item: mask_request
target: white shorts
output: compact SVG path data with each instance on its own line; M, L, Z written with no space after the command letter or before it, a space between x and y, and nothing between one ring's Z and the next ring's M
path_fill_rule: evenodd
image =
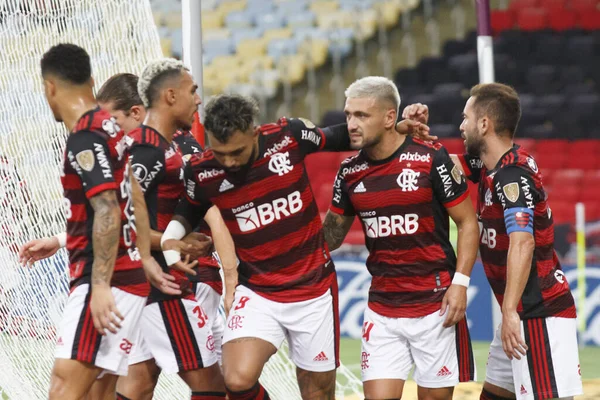
M316 298L304 301L288 303L282 303L269 300L261 296L244 286L239 285L236 289L234 302L226 325L223 343L243 337L255 337L270 342L278 349L284 340L288 339L290 358L296 366L307 371L321 372L334 370L339 364L339 321L336 285L322 295Z
M136 345L135 332L146 301L146 297L141 297L124 291L115 287L111 288L117 308L124 318L121 327L115 335L109 332L104 336L100 335L94 327L89 306L90 298L89 284L81 284L70 293L60 325L55 354L56 359L72 359L92 364L104 370L100 376L106 373L117 375L127 375L129 354Z
M528 347L527 357L510 360L503 351L501 336L501 324L498 328L490 347L486 377L486 381L494 385L515 393L517 400L539 400L568 397L583 394L579 363L576 326L576 318L547 317L524 320L521 324L521 333Z
M475 365L466 319L451 327L445 329L443 325L446 315L440 316L438 311L423 317L413 318L391 318L383 316L367 308L364 315L361 360L362 380L393 379L407 380L411 369L415 366L413 378L419 386L426 388L452 387L461 382L476 380Z
M211 366L217 362L217 357L211 327L210 318L196 300L180 299L173 299L156 302L145 306L137 333L138 339L143 339L144 347L132 357L130 364L134 364L154 358L158 366L166 373L175 373L200 369Z
M223 336L224 332L224 314L220 313L221 299L222 301L221 295L210 286L203 283L196 283L196 299L202 306L209 318L209 321L212 321L211 327L214 343L215 352L220 363L221 361Z
M207 339L207 343L209 343L209 348L213 347L210 343L213 339L214 343L214 351L220 364L222 351L221 347L224 328L224 317L219 311L221 299L221 295L208 285L201 283L196 283L196 299L208 317L209 324L212 331L212 339ZM137 343L129 357L129 365L131 365L150 360L154 358L152 351L148 346L143 337L143 333L140 326L136 331Z

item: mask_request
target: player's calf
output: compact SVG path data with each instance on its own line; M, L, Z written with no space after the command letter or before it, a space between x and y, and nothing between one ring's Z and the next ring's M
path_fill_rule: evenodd
M56 359L52 370L49 394L49 400L78 400L87 394L93 383L103 370L90 364L74 360L66 359Z
M336 370L321 372L308 371L297 367L297 377L301 395L303 400L331 400L335 399Z
M120 377L117 383L117 394L122 397L123 400L152 400L154 389L157 383L161 371L153 360L149 360L147 361L129 365L127 376Z
M431 388L427 388L419 386L418 389L418 400L452 400L453 392L455 387Z

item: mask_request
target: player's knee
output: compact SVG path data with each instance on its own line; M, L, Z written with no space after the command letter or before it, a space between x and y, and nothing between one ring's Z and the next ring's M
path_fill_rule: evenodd
M126 379L119 379L117 386L117 393L118 393L125 398L133 399L146 400L152 399L153 394L155 386L155 382L149 380L143 379Z
M66 400L74 399L76 398L69 394L68 385L66 380L57 374L53 373L51 379L50 387L49 392L49 400L61 400L65 399Z
M251 374L239 369L228 369L230 368L224 370L224 377L225 385L229 391L234 392L239 392L248 390L252 388L256 383L255 377Z

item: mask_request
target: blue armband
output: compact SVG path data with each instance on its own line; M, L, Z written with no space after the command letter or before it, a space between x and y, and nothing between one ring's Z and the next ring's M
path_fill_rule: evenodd
M534 214L533 210L528 208L522 207L514 207L504 211L504 215L506 230L508 235L513 232L527 232L533 235L533 226Z

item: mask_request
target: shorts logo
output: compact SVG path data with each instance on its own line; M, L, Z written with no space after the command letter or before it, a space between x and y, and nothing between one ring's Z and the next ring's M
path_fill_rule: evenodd
M452 372L445 366L444 366L438 371L439 372L435 375L439 377L444 377L452 375Z
M62 337L59 337L57 341L57 346L62 346L64 345Z
M366 321L363 324L362 334L362 338L367 342L369 342L370 338L370 333L373 328L374 324L374 323Z
M128 355L129 355L133 346L133 343L132 343L125 338L124 337L120 345L120 349L126 353Z
M269 161L268 167L271 172L276 173L280 176L282 176L292 171L293 167L289 158L289 151L284 153L276 153L272 155Z
M513 203L517 201L519 197L520 192L518 183L514 182L503 186L503 192L507 199L508 200Z
M242 328L242 324L244 317L245 316L236 315L232 315L230 319L229 320L228 325L229 329L234 330Z
M524 386L525 385L521 385L520 390L520 394L523 395L527 394L528 393Z
M88 149L80 152L76 155L76 159L79 166L84 170L89 172L93 170L95 163L95 159L93 151Z
M212 352L213 351L215 350L215 343L213 335L209 335L207 339L206 346L207 349Z
M328 358L324 352L322 351L312 360L317 362L321 361L328 361Z
M364 370L369 368L369 358L370 354L366 352L363 351L361 354L361 370Z

